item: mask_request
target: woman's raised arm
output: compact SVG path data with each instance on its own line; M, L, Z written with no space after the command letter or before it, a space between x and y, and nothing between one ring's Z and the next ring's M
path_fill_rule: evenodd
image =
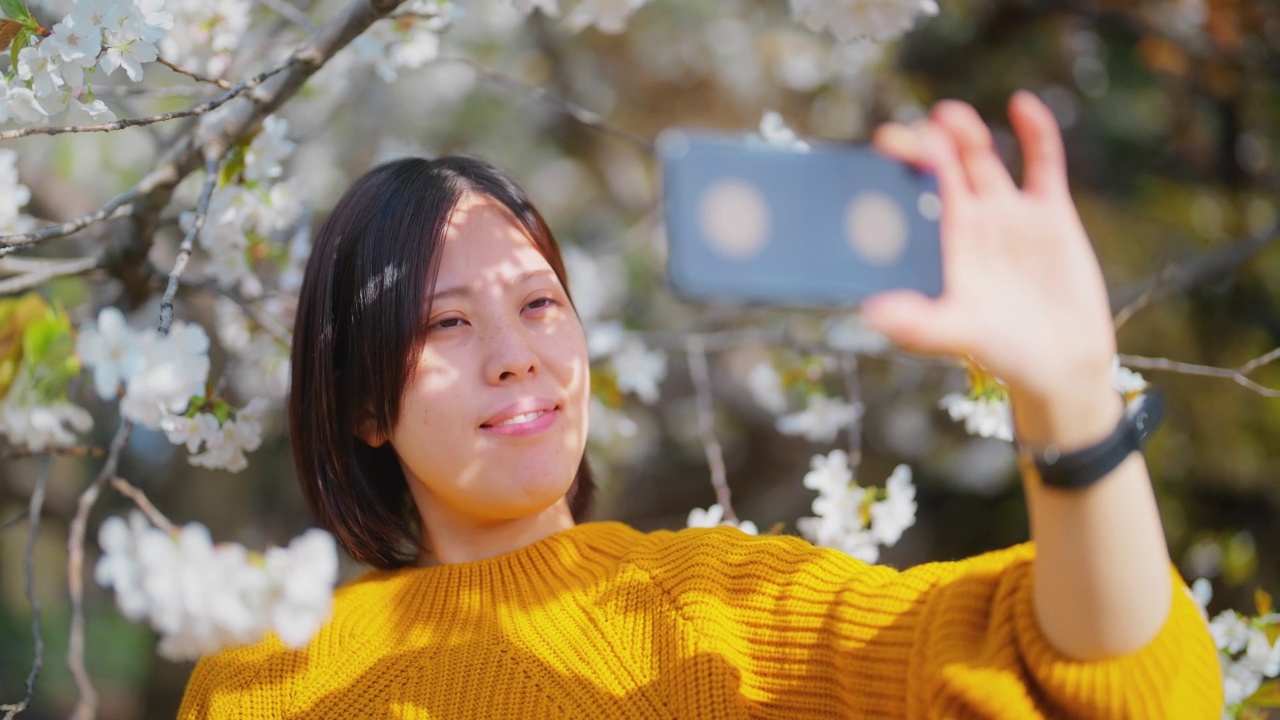
M1003 380L1009 389L1018 443L1024 448L1056 447L1064 453L1093 445L1109 435L1123 417L1123 402L1111 383L1111 363L1117 347L1104 279L1069 192L1061 134L1050 110L1032 94L1020 91L1012 97L1008 111L1023 154L1024 178L1019 188L996 153L991 132L972 107L956 101L939 102L928 118L910 127L891 124L879 128L873 141L881 151L936 172L943 201L942 233L945 291L936 301L911 292L887 293L870 299L863 308L867 322L910 351L968 357ZM1037 546L1034 568L1035 611L1041 630L1051 645L1066 656L1083 660L1113 657L1140 649L1155 637L1167 620L1173 592L1167 549L1145 461L1135 452L1102 479L1081 491L1044 487L1031 463L1023 463L1032 537Z

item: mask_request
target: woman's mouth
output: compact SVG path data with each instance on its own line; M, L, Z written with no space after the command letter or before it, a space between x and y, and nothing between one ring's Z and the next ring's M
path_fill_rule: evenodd
M529 409L517 408L510 408L500 413L491 420L481 424L480 428L490 433L507 437L520 437L538 434L552 426L555 422L559 414L559 407L554 405Z

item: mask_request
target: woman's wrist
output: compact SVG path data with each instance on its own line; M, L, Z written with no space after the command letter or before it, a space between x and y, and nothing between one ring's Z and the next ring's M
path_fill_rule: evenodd
M1031 392L1010 388L1010 396L1015 433L1019 444L1033 450L1053 446L1060 452L1067 453L1088 447L1102 440L1112 433L1124 414L1124 401L1112 385L1108 367L1107 372L1082 377L1073 382L1060 383L1051 392Z

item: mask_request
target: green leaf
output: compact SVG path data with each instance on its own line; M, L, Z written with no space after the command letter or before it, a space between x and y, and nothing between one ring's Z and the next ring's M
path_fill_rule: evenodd
M218 183L220 187L231 183L241 174L245 167L245 145L237 145L230 153L221 170Z
M30 21L32 17L29 11L20 0L0 0L0 10L9 18L21 21Z
M71 380L80 373L81 365L75 355L75 335L68 316L57 308L48 308L42 317L35 319L27 325L22 335L23 359L32 372L38 397L43 401L62 399Z
M18 66L19 53L29 45L33 32L29 27L23 27L16 35L10 47L11 67L16 69Z

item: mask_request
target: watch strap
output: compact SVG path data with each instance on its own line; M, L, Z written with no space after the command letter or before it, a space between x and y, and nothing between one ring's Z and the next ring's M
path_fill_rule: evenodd
M1148 387L1144 394L1126 408L1126 412L1112 433L1094 445L1067 453L1060 453L1053 445L1030 453L1042 482L1047 486L1076 490L1090 486L1111 472L1134 451L1140 451L1146 439L1162 420L1165 404L1164 397L1157 387Z

